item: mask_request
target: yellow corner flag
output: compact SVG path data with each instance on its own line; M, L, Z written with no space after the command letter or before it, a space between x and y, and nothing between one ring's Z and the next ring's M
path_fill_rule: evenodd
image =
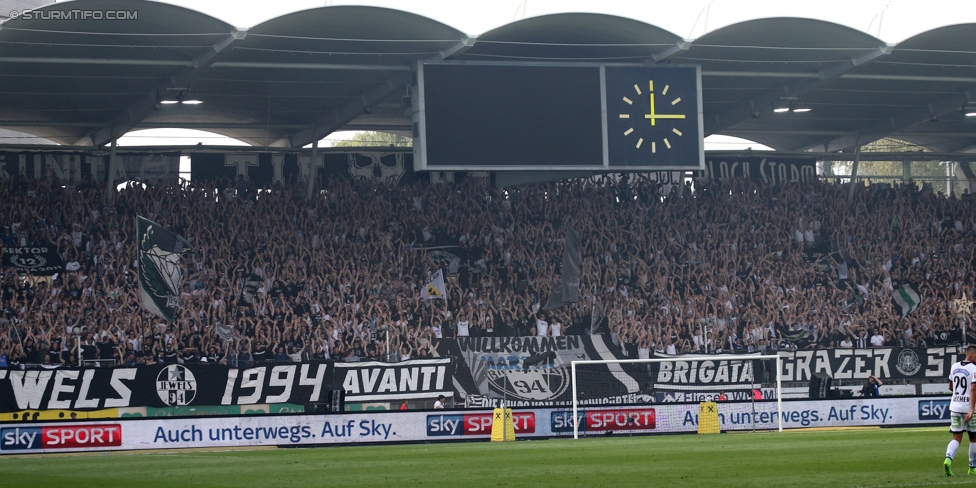
M515 441L515 436L514 425L511 408L495 408L493 415L491 442L496 442Z
M698 420L698 434L717 434L721 432L721 428L719 420L717 404L716 402L701 402L700 405Z

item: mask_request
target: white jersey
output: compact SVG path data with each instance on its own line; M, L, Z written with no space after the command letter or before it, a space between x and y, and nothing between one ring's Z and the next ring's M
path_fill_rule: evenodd
M544 337L548 335L548 328L549 324L545 321L540 319L541 320L537 320L537 336Z
M562 324L557 322L553 322L549 327L550 331L550 335L553 337L558 337L562 335L561 333L562 325Z
M963 413L968 413L970 410L970 401L971 390L974 379L976 379L976 364L967 361L964 361L953 364L949 378L952 391L952 396L949 408L950 412Z
M457 321L457 336L461 337L465 337L469 336L469 321Z

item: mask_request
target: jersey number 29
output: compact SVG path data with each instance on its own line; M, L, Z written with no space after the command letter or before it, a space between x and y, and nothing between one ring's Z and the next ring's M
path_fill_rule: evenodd
M966 395L968 391L969 387L969 381L967 377L961 376L957 376L953 378L954 394L959 395Z

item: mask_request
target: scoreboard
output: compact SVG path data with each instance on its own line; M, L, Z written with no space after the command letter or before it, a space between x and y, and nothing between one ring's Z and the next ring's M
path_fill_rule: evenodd
M658 66L564 63L494 63L445 61L418 63L416 89L413 100L415 168L422 171L528 171L551 170L628 171L701 170L704 164L700 67L696 66Z

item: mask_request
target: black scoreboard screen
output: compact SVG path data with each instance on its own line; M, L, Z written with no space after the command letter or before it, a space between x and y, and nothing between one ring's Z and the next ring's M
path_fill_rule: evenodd
M575 170L616 171L701 170L704 162L699 68L695 66L654 66L575 64L437 62L419 64L417 76L417 94L413 102L415 127L415 163L418 170L451 171Z

